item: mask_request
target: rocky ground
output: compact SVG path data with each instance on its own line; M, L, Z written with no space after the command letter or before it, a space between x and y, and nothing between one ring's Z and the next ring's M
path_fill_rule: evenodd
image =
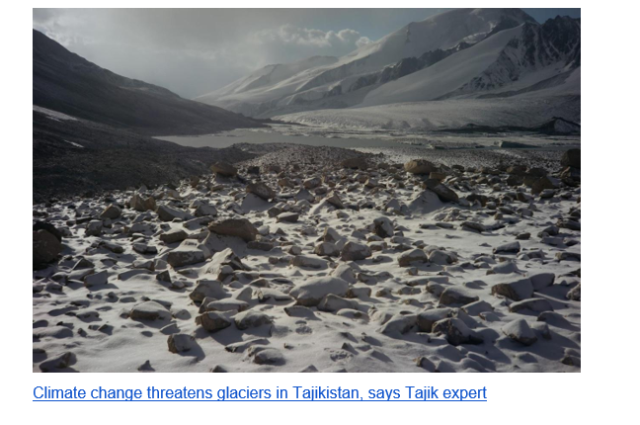
M456 164L452 157L394 163L385 155L371 155L335 148L284 145L255 157L239 164L215 163L211 174L185 180L177 187L139 188L34 205L33 340L33 371L142 371L245 372L288 371L325 372L580 371L581 344L580 305L580 150L543 155L539 161L522 154L493 156L479 164Z
M94 194L142 185L178 184L181 179L206 172L210 164L217 160L235 162L249 159L254 156L236 148L219 149L186 147L159 140L123 129L78 119L48 111L44 114L41 109L33 112L33 199L36 203L78 195Z

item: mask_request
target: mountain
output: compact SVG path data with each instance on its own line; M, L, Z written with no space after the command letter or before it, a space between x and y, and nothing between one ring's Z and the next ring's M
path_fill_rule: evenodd
M261 124L251 119L220 108L181 98L167 89L137 80L124 77L102 68L71 52L39 31L33 30L33 105L56 111L75 117L148 135L204 134L241 127L257 127Z
M208 133L240 127L258 127L264 125L250 118L215 107L184 99L164 88L118 75L94 64L71 52L39 32L33 31L33 199L37 202L47 201L53 197L65 197L135 187L174 183L184 178L207 173L211 164L217 161L238 162L256 156L236 148L220 149L186 147L149 137L155 135L198 134Z
M332 63L307 68L296 74L273 83L248 88L240 92L220 91L195 99L255 117L276 117L289 121L330 123L325 120L340 114L362 118L369 111L374 111L378 125L385 111L398 110L399 105L411 106L412 114L419 114L420 107L431 113L439 107L427 102L480 99L495 110L500 108L517 109L519 100L523 109L531 106L540 97L559 100L565 109L549 108L569 120L579 122L580 70L580 19L558 17L541 24L519 9L456 9L408 25L374 43L364 46ZM456 108L473 105L474 121L484 121L481 125L493 125L489 115L483 118L480 106L482 102L457 102ZM439 124L421 122L421 128L437 128L480 123L476 122L446 122L446 116L439 115ZM539 120L552 119L543 112ZM521 125L516 120L505 125ZM333 115L332 110L347 108ZM316 120L313 115L324 117Z
M368 94L361 105L368 106L402 102L411 102L451 98L467 95L485 95L489 92L504 91L505 86L511 89L528 87L559 75L570 73L579 66L580 40L580 28L579 21L568 18L558 18L543 24L527 23L513 28L501 31L466 49L448 57L433 65L377 88Z

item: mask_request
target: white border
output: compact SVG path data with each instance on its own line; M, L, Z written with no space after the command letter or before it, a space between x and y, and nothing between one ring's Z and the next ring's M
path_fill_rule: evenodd
M3 371L1 401L7 423L38 420L50 424L85 421L97 424L116 422L160 421L168 423L260 420L265 423L307 422L359 423L430 422L445 420L454 423L573 423L587 420L591 423L626 423L636 421L631 413L633 403L638 320L634 316L638 299L637 258L637 232L635 176L639 156L635 115L638 108L637 44L638 6L629 2L591 2L565 1L562 7L582 7L583 37L583 199L584 281L582 374L163 374L79 374L59 375L31 374L31 294L29 253L32 247L27 232L31 224L31 37L32 7L88 7L89 3L80 1L40 2L4 4L2 32L2 142L3 147L1 260L2 309L0 335ZM363 388L402 388L407 385L446 387L487 387L490 401L485 404L362 404L340 403L323 405L303 403L221 404L125 404L36 404L30 401L33 386L143 388L150 384L166 388L202 388L230 386L273 387L311 384ZM166 1L93 1L90 6L115 7L172 7L177 3ZM327 1L306 6L361 7L390 6L389 1ZM390 4L395 7L440 7L423 1L403 1ZM179 7L212 7L216 2L181 1ZM513 2L483 1L483 7L514 7ZM263 1L237 1L231 6L264 7ZM447 7L478 6L477 2L449 1ZM271 1L270 6L297 7L294 1ZM556 2L536 2L535 6L556 6Z

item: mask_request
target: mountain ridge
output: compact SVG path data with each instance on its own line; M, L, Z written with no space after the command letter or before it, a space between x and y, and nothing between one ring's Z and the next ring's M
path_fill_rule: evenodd
M484 98L509 90L514 97L543 88L549 89L551 84L562 85L567 78L554 78L561 74L568 75L580 67L580 20L566 17L558 17L540 24L520 9L455 9L417 23L411 23L373 43L340 58L333 64L310 68L277 83L233 94L204 95L195 100L219 106L254 117L279 117L306 111L365 107L377 105L471 97ZM458 71L443 69L437 78L433 78L434 69L456 64ZM452 72L465 72L459 80L452 81ZM486 48L499 41L500 45L489 52ZM467 57L466 69L462 62ZM448 90L441 89L449 83Z

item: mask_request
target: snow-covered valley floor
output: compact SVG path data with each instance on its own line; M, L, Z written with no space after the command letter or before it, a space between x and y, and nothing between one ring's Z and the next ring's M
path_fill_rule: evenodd
M425 372L537 372L580 371L581 336L580 301L580 200L579 169L561 166L562 150L415 150L408 144L406 154L390 157L383 148L362 154L337 148L298 146L281 148L246 163L237 164L238 176L220 163L217 173L186 181L179 187L142 188L34 205L34 240L43 263L33 273L33 371L129 372L270 372ZM423 157L437 164L419 170L402 164L409 158Z

